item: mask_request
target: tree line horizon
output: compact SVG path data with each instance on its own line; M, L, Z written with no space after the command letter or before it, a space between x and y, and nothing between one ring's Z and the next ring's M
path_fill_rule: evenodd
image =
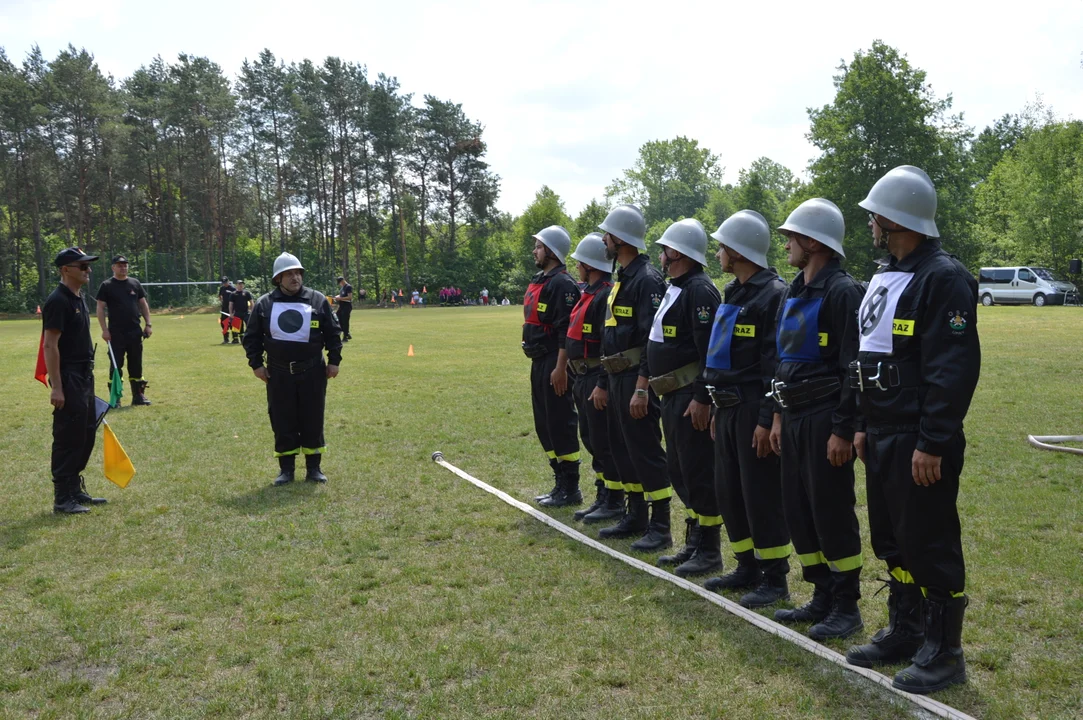
M1059 119L1038 100L976 133L904 54L878 40L838 65L833 102L809 111L808 139L819 153L806 167L807 181L765 155L739 171L737 183L724 183L720 157L689 136L645 141L629 167L572 218L557 192L545 184L518 217L496 209L501 179L487 163L484 126L451 100L403 92L397 78L336 57L287 64L265 48L231 79L211 59L182 54L171 64L158 57L120 81L102 74L91 52L69 46L48 62L36 45L18 65L0 47L0 313L29 311L51 291L53 254L75 244L100 255L129 254L140 279L162 282L244 277L267 289L272 259L284 250L299 256L309 273L305 283L327 291L340 273L376 298L386 289L453 285L517 297L534 271L530 258L531 234L550 224L564 225L579 241L619 202L632 202L644 209L651 244L672 221L695 216L711 231L737 209L754 209L776 228L799 202L818 195L837 203L846 217L846 267L861 280L872 274L876 257L858 201L884 172L900 164L918 165L928 172L939 190L938 224L945 247L973 270L983 264L1039 264L1063 273L1083 245L1083 122ZM781 241L769 259L781 261Z

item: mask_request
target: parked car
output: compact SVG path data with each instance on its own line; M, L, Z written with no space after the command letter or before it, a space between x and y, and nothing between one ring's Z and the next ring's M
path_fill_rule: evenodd
M981 268L979 275L979 299L984 306L990 306L994 304L1032 304L1036 306L1053 305L1062 305L1066 302L1078 302L1078 289L1072 283L1057 279L1050 269L1039 267L1018 266Z

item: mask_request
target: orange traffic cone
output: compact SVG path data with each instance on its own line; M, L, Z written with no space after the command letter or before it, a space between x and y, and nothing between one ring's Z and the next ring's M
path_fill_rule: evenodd
M37 305L36 312L37 315L41 315L41 309L40 305Z
M414 350L412 345L413 344L409 345L407 356L409 357L413 357L415 355Z

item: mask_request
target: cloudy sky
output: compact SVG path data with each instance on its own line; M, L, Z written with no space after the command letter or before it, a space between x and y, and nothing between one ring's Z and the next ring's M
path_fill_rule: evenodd
M573 215L635 160L638 147L645 141L688 134L719 155L728 179L763 154L801 174L816 151L803 138L808 128L806 108L831 102L836 67L877 38L902 50L927 76L938 96L953 94L956 108L979 130L1005 113L1017 112L1038 96L1061 117L1083 118L1083 3L1078 0L1034 0L995 11L993 3L912 0L908 2L650 2L579 0L575 2L389 0L369 2L187 0L181 3L120 0L0 0L0 44L16 62L36 43L49 59L68 43L91 50L103 70L121 79L158 54L171 61L180 52L208 56L233 77L243 61L266 47L286 62L336 55L399 78L405 91L459 101L469 116L484 123L489 161L503 179L500 208L518 214L544 183L558 191Z

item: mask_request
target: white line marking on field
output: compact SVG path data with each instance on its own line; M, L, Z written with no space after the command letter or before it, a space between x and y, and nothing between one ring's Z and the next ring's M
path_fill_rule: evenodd
M718 594L706 590L697 584L613 549L589 537L478 479L446 461L441 451L432 454L433 461L456 475L552 528L579 542L657 578L667 581L691 592L765 631L800 647L809 652L876 683L896 695L939 717L954 720L976 720L961 711L926 696L911 694L894 688L890 678L874 670L850 665L842 655L804 635L750 610Z

